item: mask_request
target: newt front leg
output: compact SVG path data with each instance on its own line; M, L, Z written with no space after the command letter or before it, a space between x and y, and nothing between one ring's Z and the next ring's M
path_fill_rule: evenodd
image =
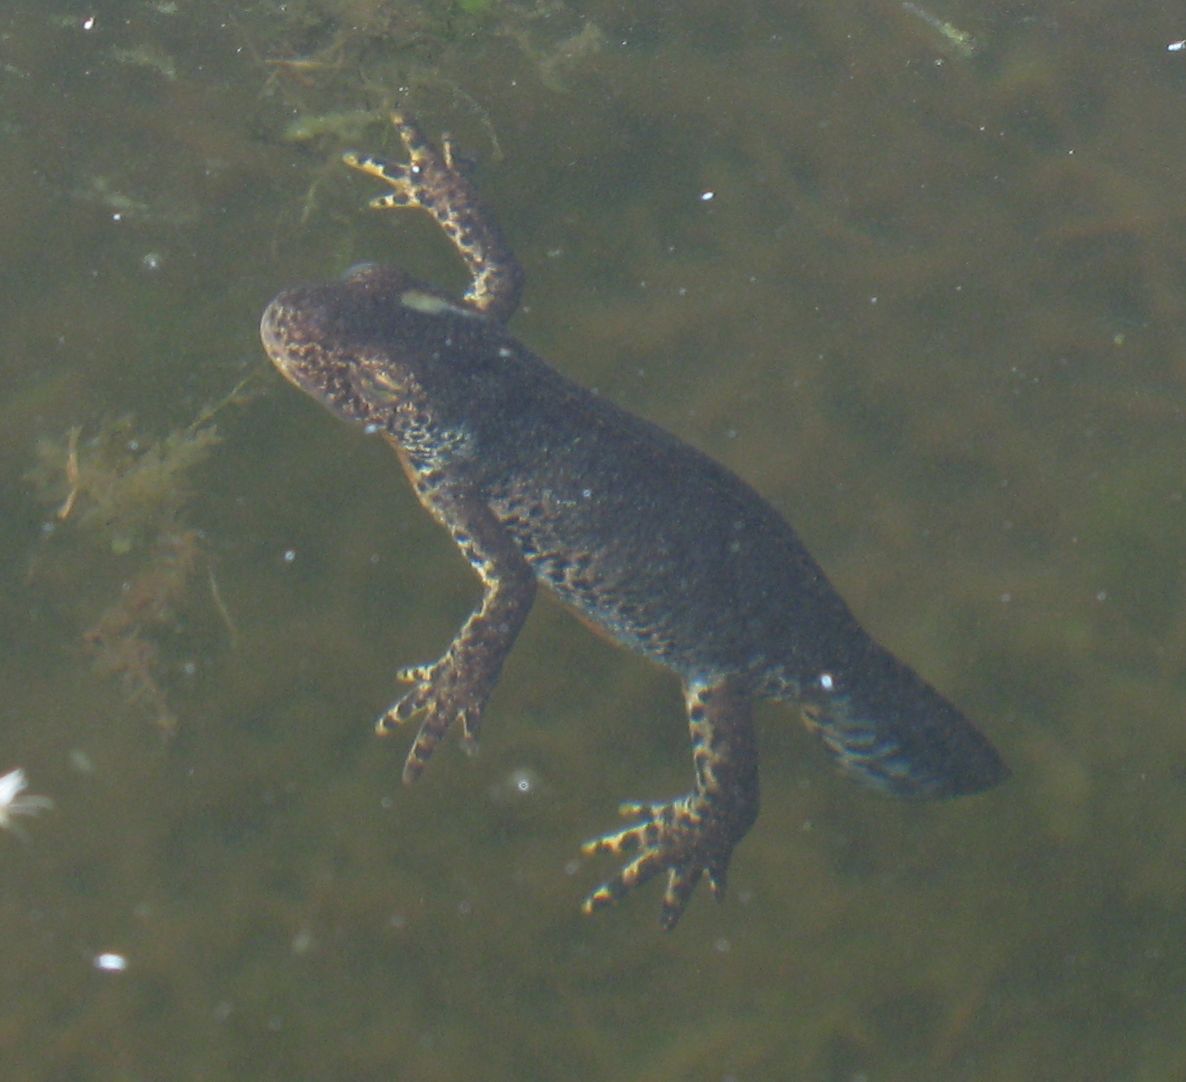
M421 208L432 216L452 243L473 276L462 300L474 309L505 323L517 308L523 287L523 273L492 216L485 212L467 176L458 167L451 142L446 135L439 150L426 138L417 125L403 113L395 110L390 117L409 156L409 161L392 163L378 157L350 152L343 156L346 165L384 181L393 191L370 200L374 209Z
M422 711L425 717L404 765L403 780L409 784L419 777L440 740L455 722L461 725L463 744L467 751L475 751L483 709L534 600L536 583L532 571L507 532L487 506L468 490L447 485L435 486L416 484L417 495L434 516L448 527L453 539L479 575L484 591L481 603L466 621L443 656L433 664L403 669L398 678L415 686L380 715L375 729L383 735Z

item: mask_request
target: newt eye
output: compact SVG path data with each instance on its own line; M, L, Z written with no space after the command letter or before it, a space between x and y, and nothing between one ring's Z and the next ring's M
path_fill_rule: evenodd
M354 375L355 390L371 407L379 409L392 409L402 401L406 394L406 389L396 372L364 367L355 370Z

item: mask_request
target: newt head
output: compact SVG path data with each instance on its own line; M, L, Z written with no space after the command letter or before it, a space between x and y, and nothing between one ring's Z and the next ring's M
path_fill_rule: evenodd
M261 320L261 339L269 358L286 379L348 421L383 427L396 403L417 397L417 358L438 334L441 316L475 320L480 318L475 312L395 268L366 264L351 269L339 281L284 290L266 307Z

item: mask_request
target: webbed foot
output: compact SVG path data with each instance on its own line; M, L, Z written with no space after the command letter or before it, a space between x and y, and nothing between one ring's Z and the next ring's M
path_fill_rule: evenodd
M403 780L409 784L418 778L437 746L454 723L460 724L463 748L470 754L475 753L482 712L493 683L465 671L451 652L432 665L405 668L398 673L399 681L413 684L412 688L388 708L376 722L376 733L385 736L420 712L425 716L404 765Z
M614 903L666 870L667 884L661 906L660 923L667 931L675 927L701 878L707 876L711 892L719 901L724 894L729 863L734 847L749 827L752 817L727 814L704 794L693 793L664 804L627 803L620 807L621 815L641 818L635 825L587 841L582 848L584 855L638 853L636 857L588 896L581 907L587 915Z

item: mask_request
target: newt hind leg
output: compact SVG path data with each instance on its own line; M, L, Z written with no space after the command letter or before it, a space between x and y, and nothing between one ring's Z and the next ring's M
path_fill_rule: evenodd
M757 748L748 695L727 678L711 683L694 681L685 687L696 780L693 792L666 803L626 803L619 809L624 816L638 819L632 826L591 840L582 847L586 855L609 853L617 855L638 853L625 867L589 895L582 906L587 914L614 903L665 870L668 874L659 920L667 930L676 926L693 891L705 876L715 897L723 897L732 851L756 819L758 808Z

